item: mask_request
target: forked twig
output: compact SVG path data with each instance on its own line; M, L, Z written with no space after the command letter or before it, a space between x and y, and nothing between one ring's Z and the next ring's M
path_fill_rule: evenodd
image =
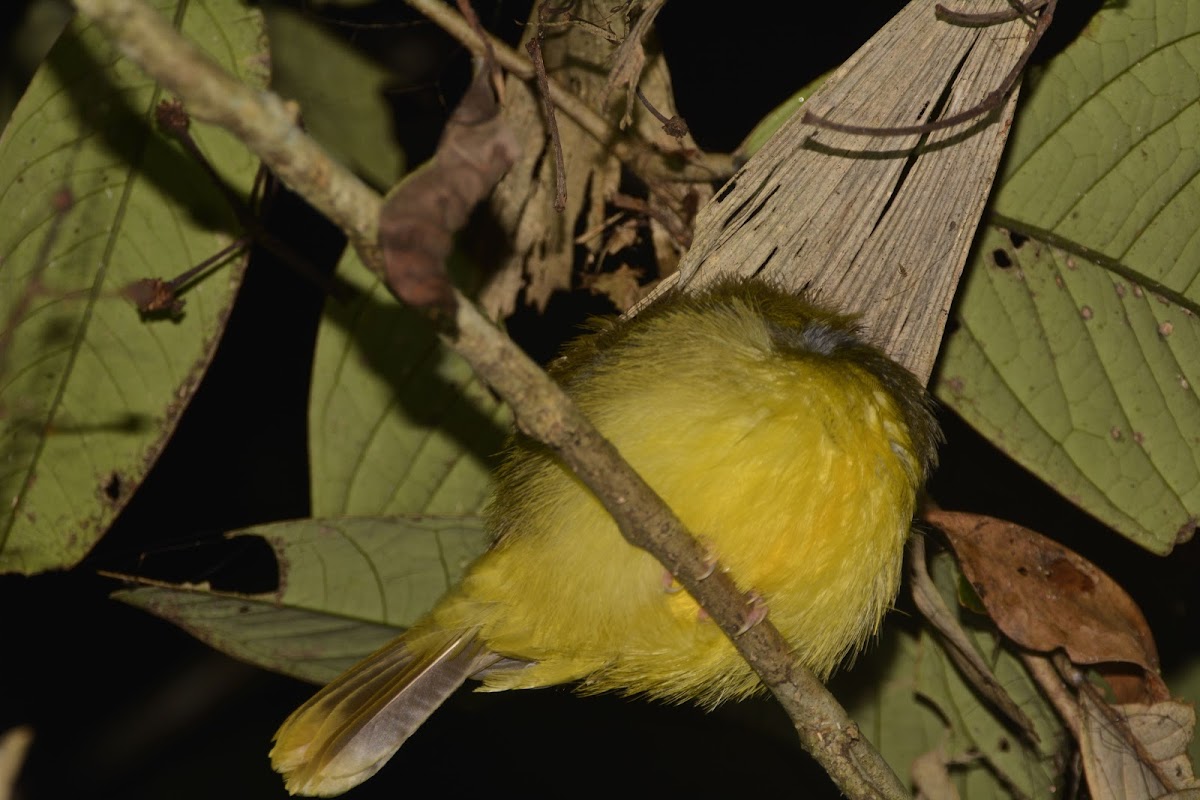
M144 278L128 284L121 289L121 294L136 306L143 319L164 317L177 320L183 313L184 301L180 296L189 286L231 258L241 253L253 243L253 236L244 235L204 260L169 280L157 278Z
M623 194L618 192L610 198L610 202L614 207L653 219L662 225L675 242L683 248L689 247L691 243L691 231L680 224L680 222L662 209L651 204L648 200Z
M256 173L248 202L229 186L208 159L190 132L190 117L180 100L163 100L155 109L155 119L159 129L173 138L207 175L211 182L223 196L245 234L220 251L172 279L148 278L133 282L122 289L122 293L135 304L142 316L165 316L176 319L183 311L183 301L179 295L215 267L257 242L317 288L335 297L340 293L328 278L317 271L309 261L289 244L269 231L260 218L257 203L268 184L269 172L262 164Z

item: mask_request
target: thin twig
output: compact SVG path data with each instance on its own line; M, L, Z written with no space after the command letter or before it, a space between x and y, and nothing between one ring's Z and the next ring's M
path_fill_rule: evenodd
M233 257L245 251L254 240L248 235L239 238L202 261L169 280L157 278L146 278L129 283L121 289L121 294L133 303L144 319L164 317L174 319L181 317L185 302L180 296L187 288Z
M663 227L682 248L690 247L691 241L690 231L683 229L678 220L664 210L653 205L646 200L619 193L615 193L610 199L611 204L618 208L640 214L653 219L660 223Z
M181 273L169 281L165 282L168 288L176 295L203 276L208 270L215 267L235 254L250 246L253 240L251 236L241 236L208 258Z
M1163 766L1159 758L1147 751L1145 744L1131 728L1128 717L1104 697L1100 689L1086 679L1078 667L1062 652L1056 652L1050 658L1060 674L1065 676L1078 675L1077 679L1073 682L1079 693L1079 704L1082 714L1090 716L1092 711L1106 723L1110 734L1120 740L1136 758L1142 768L1151 773L1158 782L1170 792L1183 788Z
M646 109L662 124L664 132L676 139L681 139L687 135L689 130L685 120L679 116L667 117L650 103L638 85L634 90L637 97Z
M356 246L372 247L376 239L380 196L332 158L299 128L283 100L273 93L257 91L235 79L183 37L159 14L138 0L85 0L76 4L81 11L99 21L123 47L124 55L142 67L186 103L190 116L225 128L262 159L282 181L345 231Z
M908 555L913 599L922 616L927 620L938 636L945 652L967 682L1002 713L1030 745L1037 747L1039 738L1034 725L1027 715L1008 694L980 653L975 649L958 618L950 609L934 584L927 568L925 538L920 535L914 535Z
M1102 696L1099 690L1084 677L1077 666L1062 652L1048 654L1022 652L1020 656L1037 685L1053 706L1076 742L1082 743L1089 734L1086 718L1093 712L1103 718L1116 738L1136 756L1141 766L1152 774L1167 789L1178 789L1171 776L1163 770L1158 760L1147 752L1143 744L1131 730L1127 719ZM1084 704L1084 695L1092 702Z
M727 572L714 568L709 552L689 535L677 518L577 409L555 383L465 297L456 294L455 317L446 341L513 408L519 428L549 445L596 495L630 542L654 555L707 611L779 700L795 724L803 745L825 768L845 794L855 798L906 798L907 791L814 674L794 664L789 646L768 619L739 634L746 621L747 600ZM165 18L142 0L76 0L76 5L153 78L182 98L195 118L219 124L239 138L289 186L349 233L366 265L381 273L382 262L375 240L382 200L299 130L274 94L256 92L238 83L173 29Z
M598 224L575 237L573 243L577 245L585 244L597 237L601 235L626 214L618 212L609 216Z
M176 140L190 157L202 168L225 199L241 226L251 237L315 287L324 293L337 296L337 289L331 280L318 272L310 262L287 243L269 231L253 207L231 188L213 166L190 133L190 117L181 102L163 100L155 110L158 127ZM191 281L190 277L204 273L205 262L166 283L177 294ZM262 169L255 176L254 187L264 185Z
M570 13L566 13L560 20L554 20L546 22L546 27L551 28L563 29L572 26L579 28L596 37L604 40L613 45L621 44L621 38L611 31L587 20L581 16Z
M1083 731L1082 718L1077 699L1064 683L1058 671L1046 655L1021 650L1019 656L1037 685L1053 707L1075 740L1080 742Z
M457 6L460 13L465 18L484 48L486 68L490 71L492 87L501 103L503 103L504 95L503 79L500 66L496 59L494 47L491 40L470 3L469 0L457 0Z
M557 212L562 213L567 205L567 191L564 156L556 116L554 103L551 98L548 76L545 67L542 50L543 31L541 27L549 0L545 0L538 6L538 30L525 45L534 68L537 88L542 100L546 126L555 158L556 189L553 205Z

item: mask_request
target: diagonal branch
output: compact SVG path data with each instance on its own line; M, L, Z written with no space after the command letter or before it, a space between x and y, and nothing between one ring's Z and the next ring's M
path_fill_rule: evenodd
M745 629L747 601L727 573L713 566L710 555L690 536L676 517L565 396L558 386L465 298L455 292L453 320L442 337L512 406L521 429L552 447L598 497L631 543L650 552L674 575L720 627L779 700L795 724L802 744L824 767L845 794L855 798L903 798L909 796L890 768L815 676L792 662L787 643L768 620ZM283 102L273 94L254 91L236 81L170 26L166 19L142 0L76 0L77 7L94 21L144 71L179 96L195 119L218 124L237 136L289 186L348 233L367 265L382 275L382 263L376 241L381 198L333 160L295 125ZM497 48L502 64L506 56Z

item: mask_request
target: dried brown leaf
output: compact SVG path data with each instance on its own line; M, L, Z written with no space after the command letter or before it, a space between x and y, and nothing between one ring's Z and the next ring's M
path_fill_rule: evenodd
M633 220L625 220L611 229L605 248L609 253L614 253L624 248L633 246L639 238L638 223Z
M454 295L444 265L453 244L453 235L464 226L473 208L489 194L520 153L516 139L499 111L487 71L480 71L448 121L434 157L392 189L385 200L380 217L379 240L384 256L387 282L394 293L409 305L452 311Z
M618 186L619 165L607 155L606 148L568 116L559 113L557 120L565 168L566 207L560 214L553 209L556 179L554 161L536 88L511 75L506 86L507 103L502 113L519 136L522 153L512 169L499 184L490 203L500 240L492 250L505 256L494 266L495 273L479 297L486 312L495 318L512 314L523 292L525 302L543 310L552 293L571 287L575 250L573 243L575 230L597 228L604 218L604 199ZM541 50L548 76L570 86L585 103L594 104L603 83L603 64L612 45L575 25L546 30ZM536 7L522 44L537 33ZM589 3L580 10L585 14L594 11ZM593 251L600 243L595 241L587 247Z
M692 246L680 267L680 285L701 285L726 275L763 275L827 303L836 300L842 311L859 314L866 332L900 362L924 379L930 374L953 296L1007 138L1016 97L998 114L968 127L931 134L917 149L918 137L865 138L816 129L794 114L699 214ZM885 125L924 121L938 108L944 116L975 105L1002 81L1022 54L1028 31L1022 22L970 29L937 20L933 1L914 0L829 78L804 106L848 120ZM1009 8L1006 0L981 0L971 6L975 13Z
M647 291L640 285L641 272L627 265L623 265L614 271L584 277L584 286L593 293L607 296L621 313L636 304Z
M624 111L620 121L620 128L625 129L633 120L633 111L635 103L635 91L639 83L646 61L646 55L642 40L649 34L655 18L667 0L651 0L629 29L622 43L613 56L613 64L599 98L599 108L606 108L613 92L623 88L625 92Z
M960 796L950 772L950 764L944 744L919 756L913 760L911 767L911 776L916 800L959 800Z
M1195 710L1191 705L1175 701L1160 702L1152 705L1136 704L1108 706L1099 703L1086 692L1082 694L1083 725L1080 747L1089 789L1093 800L1137 800L1163 797L1178 792L1200 788L1187 752L1195 727Z
M925 517L945 533L965 575L1000 630L1020 646L1043 653L1063 649L1074 664L1100 665L1115 662L1141 667L1143 697L1158 700L1169 696L1158 674L1159 664L1154 638L1139 608L1119 585L1087 559L1048 538L1012 523L980 515L930 510ZM1114 691L1128 692L1131 687L1114 685Z
M487 285L480 294L480 301L488 315L499 318L513 313L522 294L524 302L543 310L553 292L572 288L578 268L576 233L604 230L607 202L619 186L621 163L610 153L610 142L599 142L565 113L556 115L565 164L566 208L559 214L552 207L555 190L555 169L536 89L526 82L510 76L504 115L521 139L522 156L500 183L490 204L500 239L488 252L502 254ZM615 46L595 32L610 22L598 4L581 4L571 26L545 28L541 51L549 77L569 87L584 102L596 109ZM642 92L664 113L675 114L669 71L653 37L645 40L646 61L641 80ZM649 142L662 142L661 124L639 104L633 111L633 134ZM651 229L662 275L672 271L680 253L652 219ZM652 190L661 196L687 200L689 185L656 184ZM583 239L584 262L594 262L605 242L602 236ZM536 7L525 37L536 35ZM704 202L710 191L703 185L697 201ZM696 147L689 136L679 145L685 149ZM614 119L619 111L605 112Z

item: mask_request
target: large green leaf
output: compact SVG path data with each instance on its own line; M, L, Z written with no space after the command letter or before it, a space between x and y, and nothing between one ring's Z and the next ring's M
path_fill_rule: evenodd
M992 208L1010 221L1079 244L1114 261L1127 274L1171 290L1195 303L1200 300L1200 239L1195 234L1200 211L1200 148L1195 147L1200 123L1200 8L1192 0L1129 0L1098 13L1076 41L1037 76L1020 114Z
M311 8L302 12L270 3L264 10L271 43L272 88L282 96L299 102L306 130L340 161L353 169L383 192L402 177L404 157L392 131L392 111L384 95L385 86L392 79L389 71L319 24Z
M1200 405L1194 389L1200 379L1200 235L1200 147L1200 7L1189 0L1133 0L1101 11L1075 42L1037 76L1019 113L989 227L982 236L961 297L960 328L946 340L937 394L1014 458L1087 511L1149 550L1164 553L1193 534L1200 514Z
M950 772L961 798L1012 798L1014 786L1026 797L1053 797L1055 748L1061 740L1062 726L1019 661L992 629L971 628L970 615L959 606L955 590L959 573L950 556L943 554L935 558L930 570L948 608L955 610L978 649L987 658L996 678L1033 724L1041 743L1037 746L1014 735L1012 727L958 672L937 640L926 629L914 634L898 619L892 617L885 626L879 646L870 650L849 673L836 679L831 687L862 730L901 778L909 778L918 759L931 758Z
M988 260L973 267L961 316L961 327L951 338L943 368L941 394L955 409L1063 494L1152 551L1168 551L1188 519L1200 505L1200 472L1195 461L1200 449L1200 402L1192 388L1200 379L1200 325L1183 307L1155 296L1101 267L1047 244L1030 241L1017 248L1009 236L989 228L979 242Z
M163 447L213 353L241 278L241 265L205 279L186 293L186 313L179 322L144 323L120 289L141 278L171 277L221 250L236 229L234 217L218 189L195 162L154 130L152 118L162 92L88 24L77 21L64 33L35 77L0 141L0 428L0 571L34 572L73 565L87 553L131 495ZM260 17L237 0L158 0L156 5L225 67L253 85L264 85ZM231 186L245 193L257 166L241 145L219 130L203 128L194 131L201 147ZM51 205L60 188L70 191L74 205L59 215Z
M280 565L280 587L276 592L254 595L215 592L205 585L149 586L116 592L115 597L171 621L212 646L244 661L315 682L325 683L416 621L460 578L466 566L485 549L487 537L477 516L437 517L311 519L267 525L236 532L232 536L261 536L272 546Z
M490 461L502 448L507 426L508 412L472 373L468 365L440 342L422 317L399 304L360 262L355 254L349 252L339 267L339 277L354 292L351 301L329 300L319 333L309 414L313 513L317 516L418 513L465 513L477 510L486 499Z

